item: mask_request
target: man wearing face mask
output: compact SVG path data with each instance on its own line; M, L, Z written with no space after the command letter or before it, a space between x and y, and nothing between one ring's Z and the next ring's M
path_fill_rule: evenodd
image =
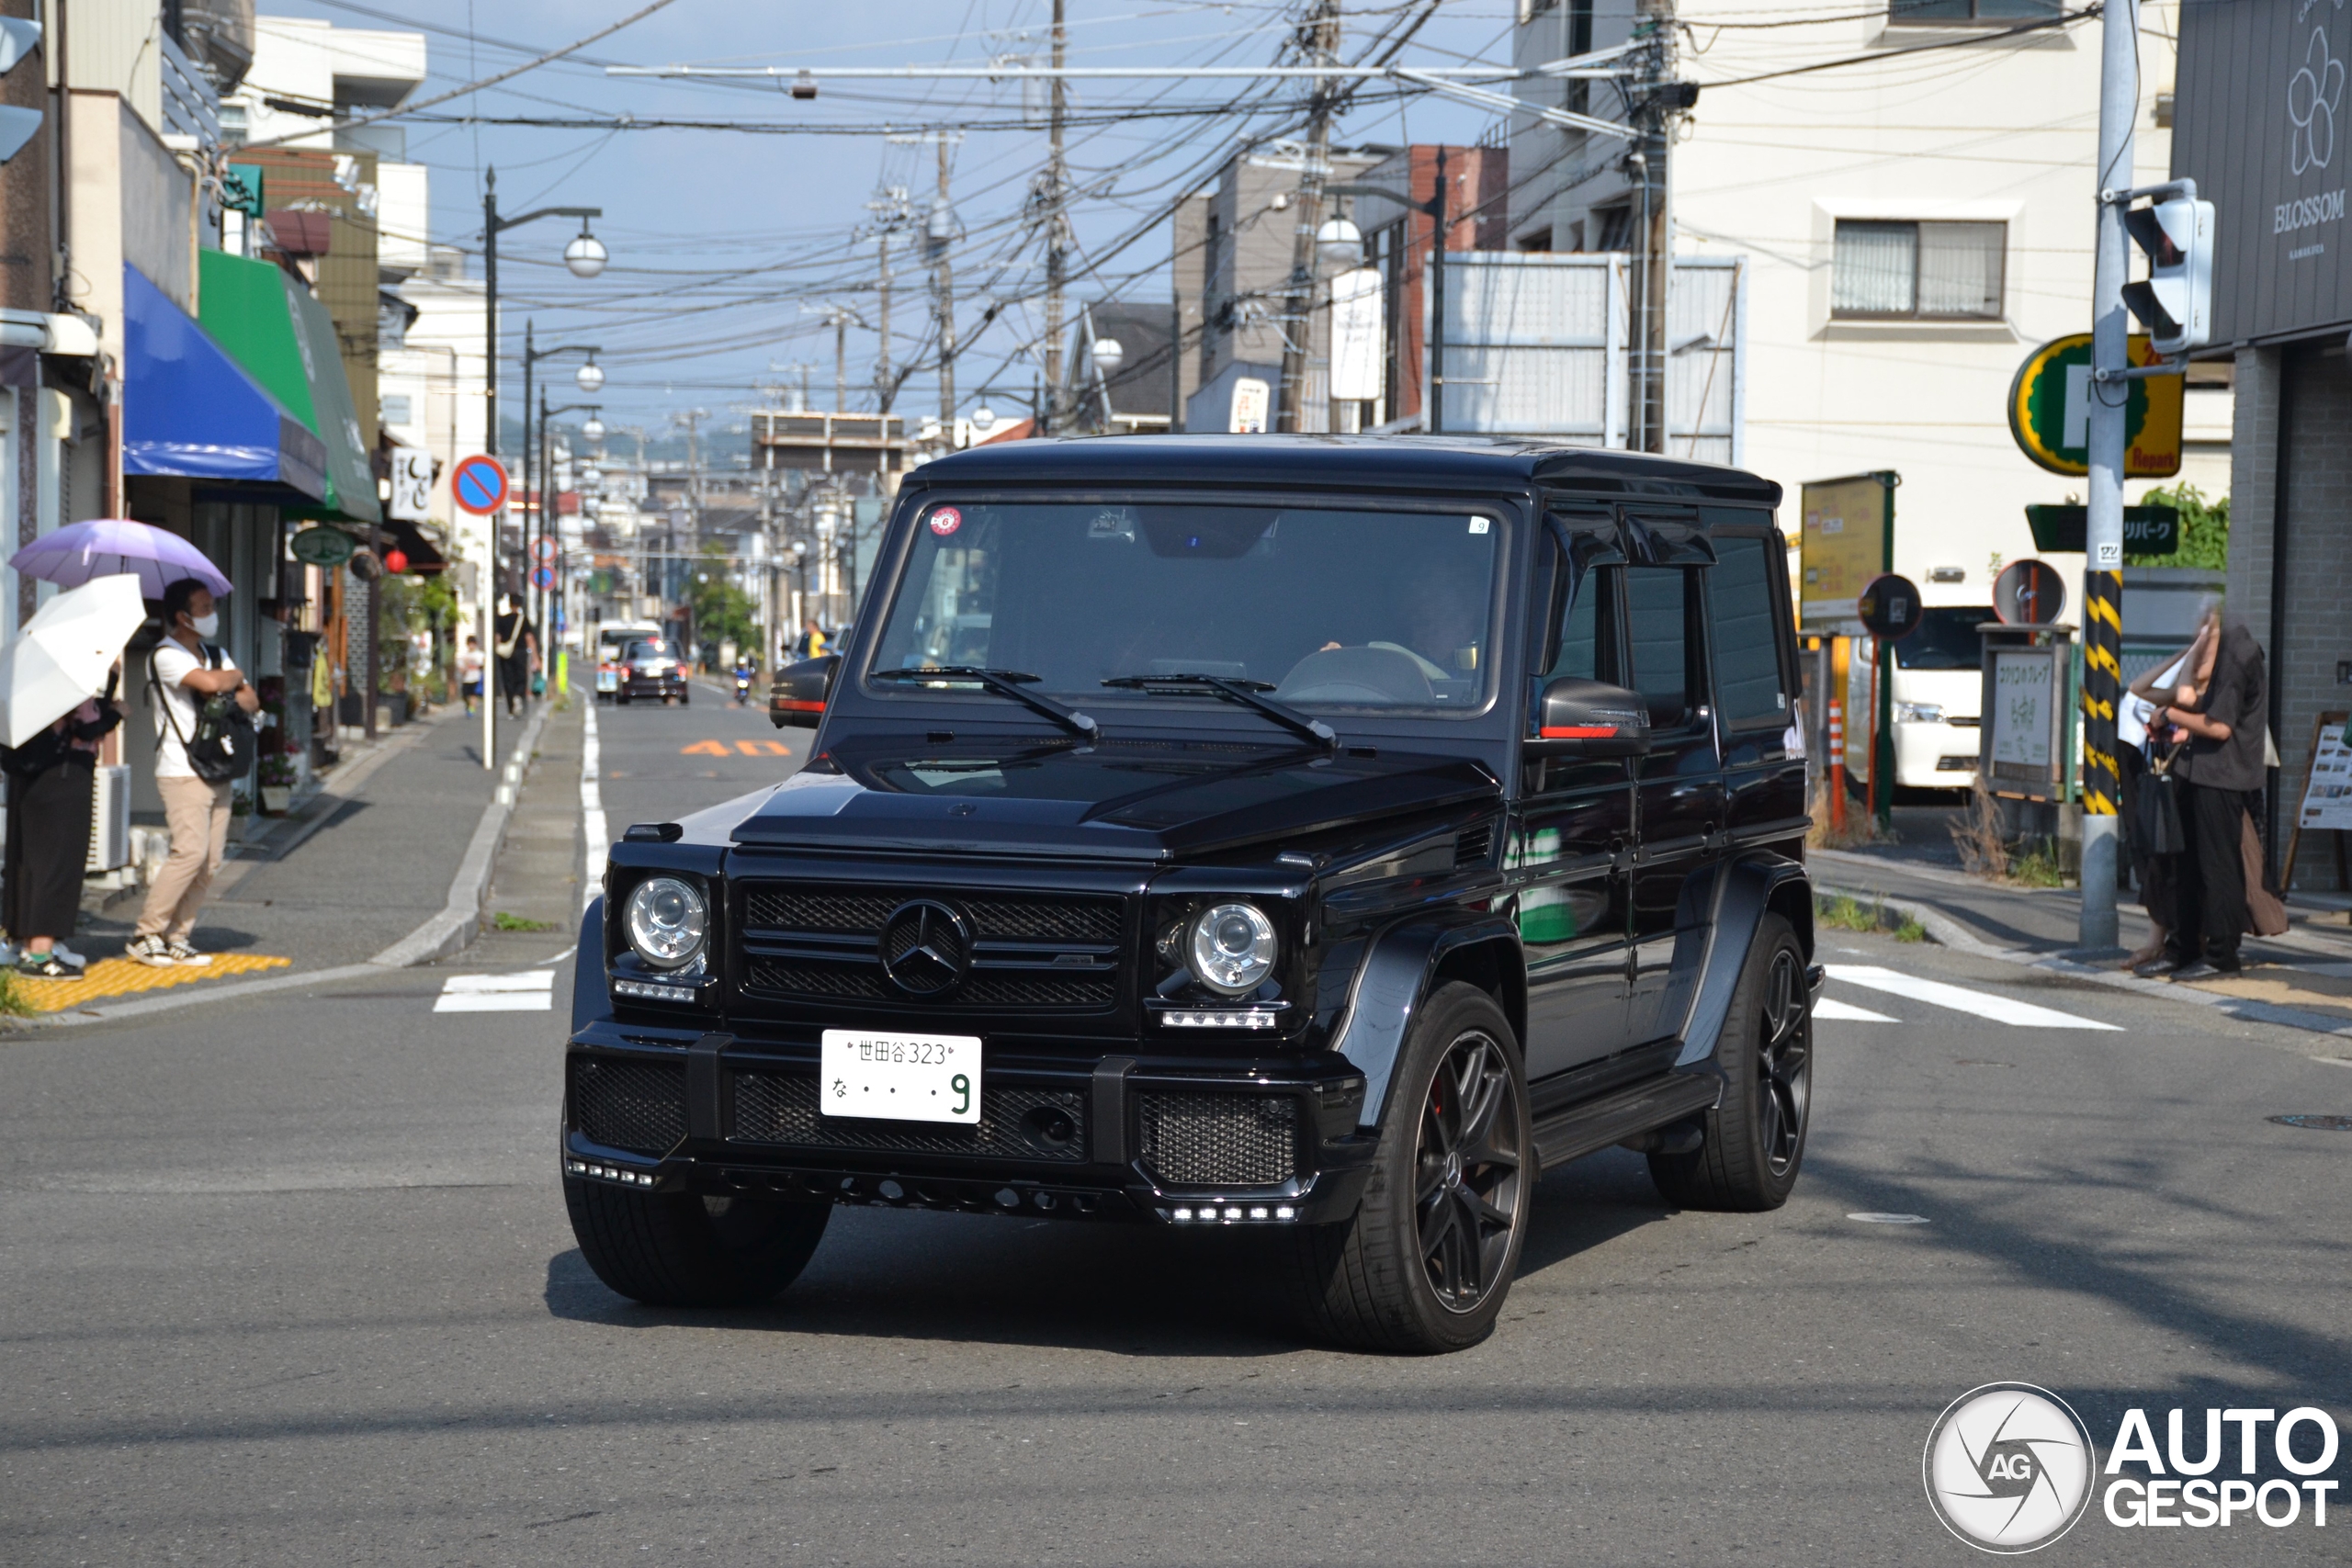
M186 741L196 735L205 698L229 693L248 715L259 710L258 695L224 652L209 642L219 631L213 593L197 579L184 579L168 585L162 603L166 637L151 657L158 708L155 776L165 811L170 840L170 856L152 887L125 955L152 966L204 965L211 961L190 942L195 919L222 860L231 817L232 784L199 778L187 755Z

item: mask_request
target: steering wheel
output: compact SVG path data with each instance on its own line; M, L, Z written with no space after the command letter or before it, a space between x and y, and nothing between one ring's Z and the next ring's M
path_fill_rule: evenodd
M1283 680L1273 695L1279 700L1298 703L1434 705L1438 699L1429 679L1413 658L1398 650L1373 646L1319 650L1300 660Z

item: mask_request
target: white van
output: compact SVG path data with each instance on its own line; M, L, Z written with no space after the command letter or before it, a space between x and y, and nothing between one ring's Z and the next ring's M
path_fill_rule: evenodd
M1895 643L1891 700L1897 787L1955 790L1972 789L1976 778L1982 683L1982 640L1977 627L1996 618L1990 605L1928 607L1918 630ZM1870 777L1875 668L1870 640L1857 637L1849 671L1845 718L1846 769L1849 781L1866 784Z

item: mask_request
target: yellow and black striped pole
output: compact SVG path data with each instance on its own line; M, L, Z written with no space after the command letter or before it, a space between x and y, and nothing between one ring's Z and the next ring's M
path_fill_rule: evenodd
M2122 689L2120 663L2121 578L2120 570L2086 570L2082 699L2084 733L2081 804L2086 816L2112 818L2119 814L2120 786L2117 759L2117 710Z

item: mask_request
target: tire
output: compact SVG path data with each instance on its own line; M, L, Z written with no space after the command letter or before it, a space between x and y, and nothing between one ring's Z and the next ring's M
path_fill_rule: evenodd
M1343 1346L1390 1352L1443 1353L1474 1346L1490 1334L1509 1291L1526 1236L1536 1170L1523 1067L1515 1033L1491 997L1471 985L1442 986L1424 1005L1398 1060L1371 1180L1356 1214L1344 1224L1314 1227L1293 1237L1291 1292L1310 1331Z
M1809 1127L1812 1041L1804 954L1791 925L1779 915L1766 915L1752 941L1717 1050L1727 1082L1718 1108L1703 1113L1701 1147L1689 1154L1652 1154L1647 1157L1652 1178L1662 1196L1686 1208L1751 1213L1773 1210L1784 1204L1798 1177Z
M616 694L615 699L617 705L629 705L632 698L625 692Z
M681 706L690 705L690 692L682 688L678 700Z
M567 1176L564 1181L566 1205L583 1257L598 1278L616 1292L650 1305L671 1307L739 1307L757 1305L777 1295L803 1271L824 1233L832 1205L631 1191Z

